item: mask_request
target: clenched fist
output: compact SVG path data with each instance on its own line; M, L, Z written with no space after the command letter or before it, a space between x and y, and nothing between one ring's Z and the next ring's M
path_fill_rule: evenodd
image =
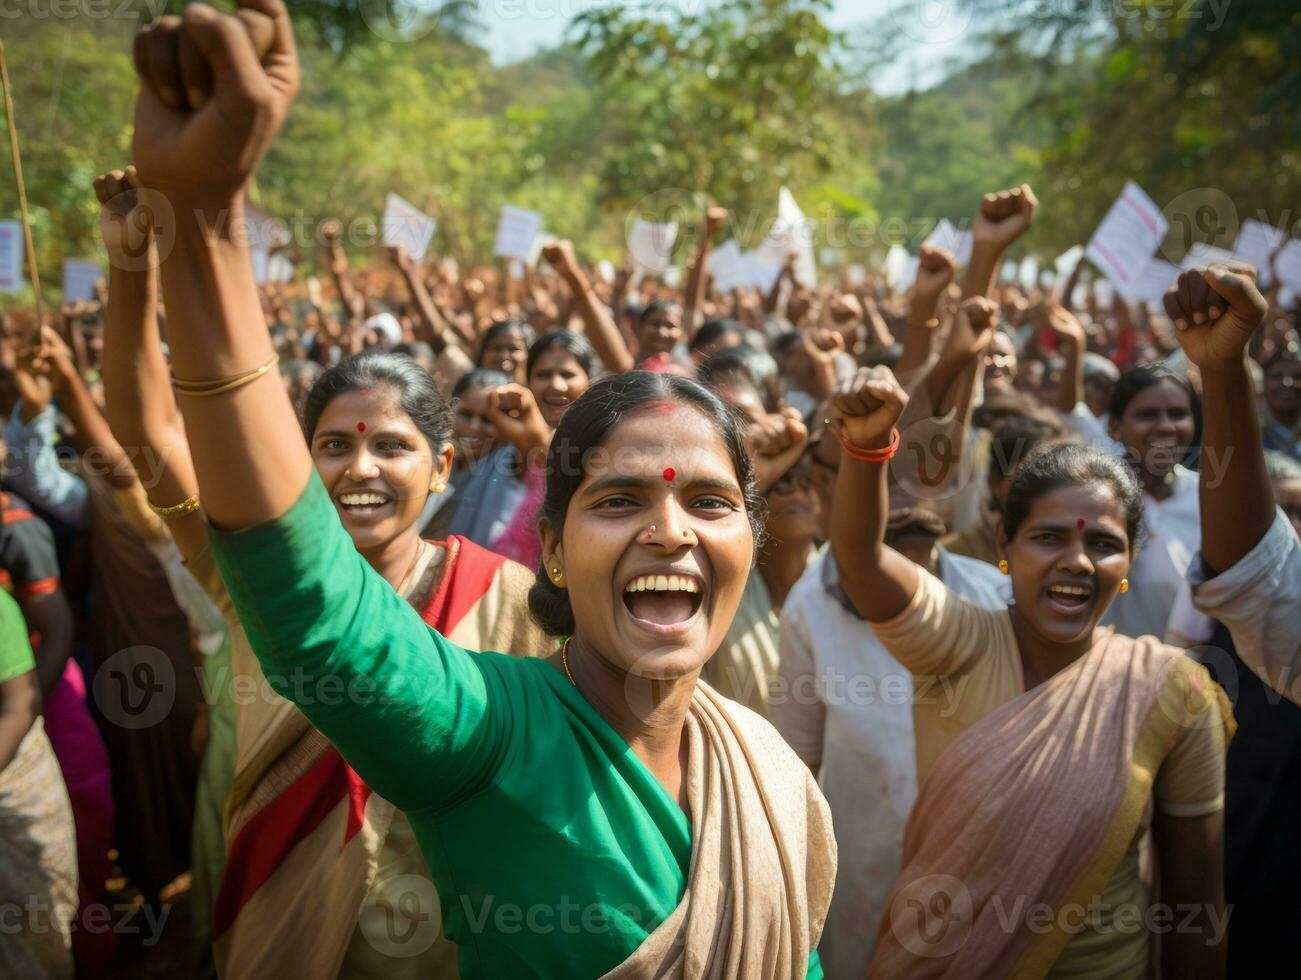
M859 368L854 378L839 387L830 402L832 422L850 444L864 450L884 449L891 441L892 433L910 399L890 370L884 367Z
M1007 248L1030 228L1038 201L1029 185L1024 184L1010 190L985 195L973 223L973 245L986 247L1001 252Z
M224 207L238 200L281 127L300 85L299 67L290 19L283 0L242 0L237 14L224 14L205 4L189 4L181 17L163 17L135 36L134 61L142 83L136 104L133 155L142 186L159 190L174 201L204 207Z
M1256 270L1246 263L1230 262L1184 271L1164 297L1165 310L1176 325L1178 341L1190 360L1203 371L1240 365L1246 345L1265 314L1268 305L1256 285Z

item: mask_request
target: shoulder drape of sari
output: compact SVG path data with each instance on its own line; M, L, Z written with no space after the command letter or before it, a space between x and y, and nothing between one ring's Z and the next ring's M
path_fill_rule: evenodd
M829 809L810 772L770 725L748 709L722 698L700 681L689 712L687 791L692 823L692 859L685 892L676 908L623 964L606 974L605 980L665 980L683 978L714 980L775 980L802 976L822 931L833 888L837 856Z
M16 904L23 907L17 919L6 917L6 926L0 934L0 976L36 980L73 977L72 923L78 907L77 855L73 816L66 788L39 716L22 740L14 758L0 773L0 895L11 912Z
M945 749L921 789L905 831L903 867L880 928L871 977L994 977L1039 978L1048 975L1072 935L1058 909L1085 908L1102 891L1136 835L1160 765L1185 728L1223 723L1227 740L1234 724L1226 697L1201 665L1150 637L1135 640L1106 631L1084 657L1043 684L1002 705L971 726ZM1031 932L1017 918L1019 910L1037 907L1054 911L1048 927Z
M226 812L228 858L215 908L214 951L222 979L284 975L339 977L363 915L382 874L381 857L394 823L407 821L388 801L374 794L294 705L273 692L235 619L238 641L234 644L235 678L249 678L257 686L256 696L238 698L240 748L234 787ZM458 536L447 539L441 563L438 549L427 546L402 591L428 624L456 643L472 649L491 648L538 654L548 651L545 637L528 616L526 594L534 578L519 566ZM436 959L440 977L456 977L456 957L431 952L412 961L426 970ZM403 959L390 959L387 976L402 976ZM417 872L429 877L420 858Z

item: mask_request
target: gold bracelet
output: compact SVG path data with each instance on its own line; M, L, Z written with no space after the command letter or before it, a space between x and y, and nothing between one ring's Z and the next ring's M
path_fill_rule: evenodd
M930 329L934 329L938 327L940 322L938 318L933 317L924 321L907 320L908 326Z
M172 384L177 392L198 397L217 395L237 388L256 380L275 367L279 359L278 354L273 354L269 360L256 368L238 375L204 381L188 381L173 377Z
M200 500L198 495L194 495L176 505L165 507L159 507L150 503L151 508L155 514L164 520L171 520L186 516L198 510L200 506Z

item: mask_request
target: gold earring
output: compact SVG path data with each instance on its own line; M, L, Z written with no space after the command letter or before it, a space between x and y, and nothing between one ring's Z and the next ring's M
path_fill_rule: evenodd
M1124 578L1120 584L1119 591L1121 593L1128 593L1130 586L1127 578Z
M446 488L446 483L439 481L431 484L430 491L436 494L441 494L445 492Z
M1009 574L1009 562L1005 559L1000 559L996 565L1002 574L1007 575Z
M557 567L553 567L550 571L554 583L558 584L563 578L563 572Z

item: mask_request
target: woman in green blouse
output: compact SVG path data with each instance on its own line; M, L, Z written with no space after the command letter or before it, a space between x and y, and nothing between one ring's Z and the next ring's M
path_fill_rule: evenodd
M135 58L143 81L136 109L135 160L143 186L163 192L174 214L164 219L162 275L174 372L217 562L265 672L337 746L369 786L407 811L439 889L442 928L459 945L463 977L792 977L821 974L815 951L834 877L835 851L827 808L809 774L767 723L696 682L729 627L753 559L757 523L751 467L735 423L715 396L682 379L633 372L595 386L568 410L553 439L540 526L543 562L530 604L547 629L571 636L551 658L526 660L460 649L429 628L355 552L314 472L274 362L241 229L245 187L288 111L300 79L288 16L281 0L255 0L233 18L198 4L138 35ZM198 58L210 68L212 81L190 69Z

